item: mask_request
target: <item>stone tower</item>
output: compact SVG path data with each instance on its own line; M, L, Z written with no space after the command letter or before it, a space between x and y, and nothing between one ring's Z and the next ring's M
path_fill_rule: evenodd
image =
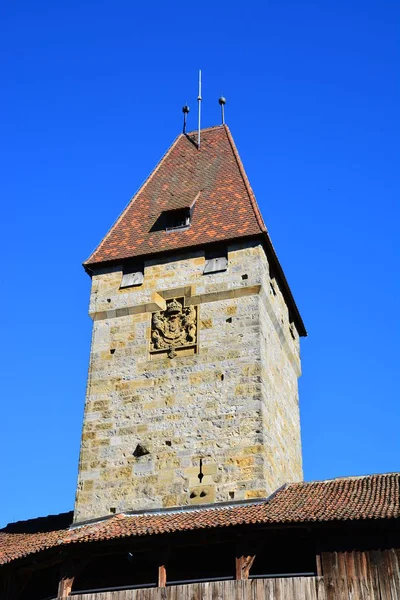
M200 150L194 136L180 134L84 266L92 278L90 305L93 330L75 509L75 523L98 518L114 513L265 498L286 482L302 480L301 450L297 380L300 374L299 337L307 334L276 255L228 127L220 126L203 130Z

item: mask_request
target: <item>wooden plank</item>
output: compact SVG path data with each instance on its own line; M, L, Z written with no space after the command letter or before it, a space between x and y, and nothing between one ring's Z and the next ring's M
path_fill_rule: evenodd
M389 551L391 555L392 565L393 576L393 580L395 588L396 598L400 598L400 564L398 556L398 554L395 549L393 549Z
M213 582L211 583L212 593L212 600L218 600L219 598L223 598L226 593L226 589L225 582L223 581L218 582L217 580L217 582Z
M201 600L200 592L200 588L199 590L201 584L197 583L190 585L189 594L189 600ZM160 600L164 600L162 597Z
M208 582L201 584L202 596L202 600L211 600L210 589L209 591L210 583Z
M316 579L316 578L312 577L314 578L305 578L304 582L307 591L303 594L305 598L310 598L310 600L318 600L317 596Z
M380 593L380 600L392 600L391 595L390 586L388 580L388 576L387 567L385 559L384 551L379 550L374 553L375 555Z
M291 578L292 586L291 592L293 600L299 597L307 598L308 599L310 595L305 595L309 589L309 583L308 578L295 577ZM287 591L290 593L290 590ZM291 580L286 580L289 581Z
M176 585L171 588L171 600L178 600L182 597L181 596L179 592L181 586L176 586ZM211 596L207 599L210 600L211 600Z
M274 584L274 580L272 579L267 579L269 580L264 580L264 582L266 586L266 599L269 600L274 600L275 596Z
M357 551L356 556L356 570L359 582L360 596L362 600L373 600L370 579L368 569L369 564L368 561L368 556L366 552Z
M73 584L75 577L74 567L73 563L65 563L61 565L60 573L60 577L58 587L58 597L65 598L70 596L72 589Z
M248 582L248 596L247 600L257 600L256 593L256 582L258 581L253 579Z
M278 578L274 580L274 594L275 592L274 600L293 600L289 597L286 597L284 593L283 592L284 583L282 584L282 578Z
M348 598L351 600L362 600L359 578L357 570L357 559L356 561L357 551L346 553L347 578L348 592Z
M338 600L336 593L336 564L335 553L325 552L321 554L322 561L322 565L324 576L324 584L325 588L326 600Z
M182 600L187 600L188 596L188 585L183 585L179 586L176 586L176 595L177 599Z
M298 577L291 578L291 585L292 583L291 589L288 589L286 593L294 600L298 598L309 598L309 595L306 595L306 590L309 591L309 582L305 579ZM290 581L289 579L285 581L288 583Z
M390 590L390 594L391 600L397 600L399 597L397 593L395 578L395 570L397 566L397 559L396 562L396 566L394 566L393 561L394 557L393 555L393 551L389 549L384 552L384 558L388 575L388 586Z
M159 565L158 570L158 587L162 588L166 587L167 579L166 565Z
M254 579L253 581L252 579L252 585L253 591L252 600L265 600L265 591L262 580L258 579Z
M317 576L321 576L323 575L322 564L321 554L318 552L316 555L316 570Z
M164 588L154 588L93 594L84 594L73 598L77 600L326 600L322 577L294 577L287 578L263 579L232 581L209 582L198 584L172 586Z
M211 582L211 600L218 600L219 596L223 593L222 591L222 587L221 583L223 582Z
M245 582L241 580L237 581L236 581L235 585L234 594L232 597L232 600L243 600L244 592L244 586Z
M323 577L317 577L316 579L315 577L316 583L317 600L327 600L325 585Z
M342 552L338 552L336 555L336 581L335 583L337 598L343 600L348 598L348 586L347 567L346 560L347 562L347 557L346 553Z
M242 571L243 556L236 556L235 561L235 578L236 580L240 580L241 579Z
M236 558L236 580L248 579L249 577L250 570L253 564L255 559L255 555L242 555Z
M368 569L370 586L371 591L373 600L380 600L381 598L379 586L378 571L377 567L376 554L373 550L366 553L368 565Z
M160 600L167 600L168 596L167 590L164 586L164 588L160 588ZM197 600L202 600L199 598L197 598Z

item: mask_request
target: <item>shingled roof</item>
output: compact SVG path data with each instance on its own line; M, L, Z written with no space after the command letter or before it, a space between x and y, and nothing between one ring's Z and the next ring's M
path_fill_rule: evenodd
M46 549L84 543L129 537L165 534L174 532L256 524L274 524L317 523L341 521L354 521L386 519L396 519L400 517L400 473L387 474L302 483L289 484L280 489L269 499L257 503L174 510L136 514L120 514L95 522L56 531L45 531L34 533L21 533L21 523L15 530L20 533L10 533L10 527L0 531L0 564L8 563L20 558L35 554Z
M85 263L86 266L112 260L118 260L240 238L267 233L258 207L228 127L219 126L203 130L201 146L198 150L193 134L179 135L151 174L133 198L97 248ZM163 212L192 206L194 202L194 207L191 225L188 229L170 232L153 227Z
M90 273L101 264L213 244L260 236L264 242L273 271L280 282L290 315L295 322L300 335L306 335L306 330L277 257L229 129L226 124L202 130L200 149L196 144L196 133L179 135L151 174L131 200L99 245L85 262L84 267ZM172 231L157 225L165 212L183 208L192 208L191 227Z

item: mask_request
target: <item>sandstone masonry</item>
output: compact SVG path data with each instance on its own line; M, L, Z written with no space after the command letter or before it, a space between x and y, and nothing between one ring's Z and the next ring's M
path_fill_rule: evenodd
M228 245L228 267L226 271L204 275L204 250L146 260L143 285L121 289L122 265L94 270L89 311L94 323L81 447L75 513L76 522L120 512L266 497L284 483L302 480L301 451L297 380L300 374L299 337L295 325L289 321L288 310L277 282L270 277L268 261L261 243L255 240ZM197 321L196 344L177 351L175 356L151 352L152 314L165 310L169 299L180 299L186 307L195 307Z

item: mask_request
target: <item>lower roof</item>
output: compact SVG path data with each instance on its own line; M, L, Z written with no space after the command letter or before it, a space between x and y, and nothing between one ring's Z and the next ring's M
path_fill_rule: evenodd
M288 484L277 490L270 498L248 504L233 503L227 506L199 507L133 514L123 513L90 523L51 530L49 524L71 519L72 513L12 524L0 531L0 565L52 548L60 548L70 545L132 537L165 534L177 532L256 524L326 523L336 521L358 521L400 518L400 473L384 474Z

